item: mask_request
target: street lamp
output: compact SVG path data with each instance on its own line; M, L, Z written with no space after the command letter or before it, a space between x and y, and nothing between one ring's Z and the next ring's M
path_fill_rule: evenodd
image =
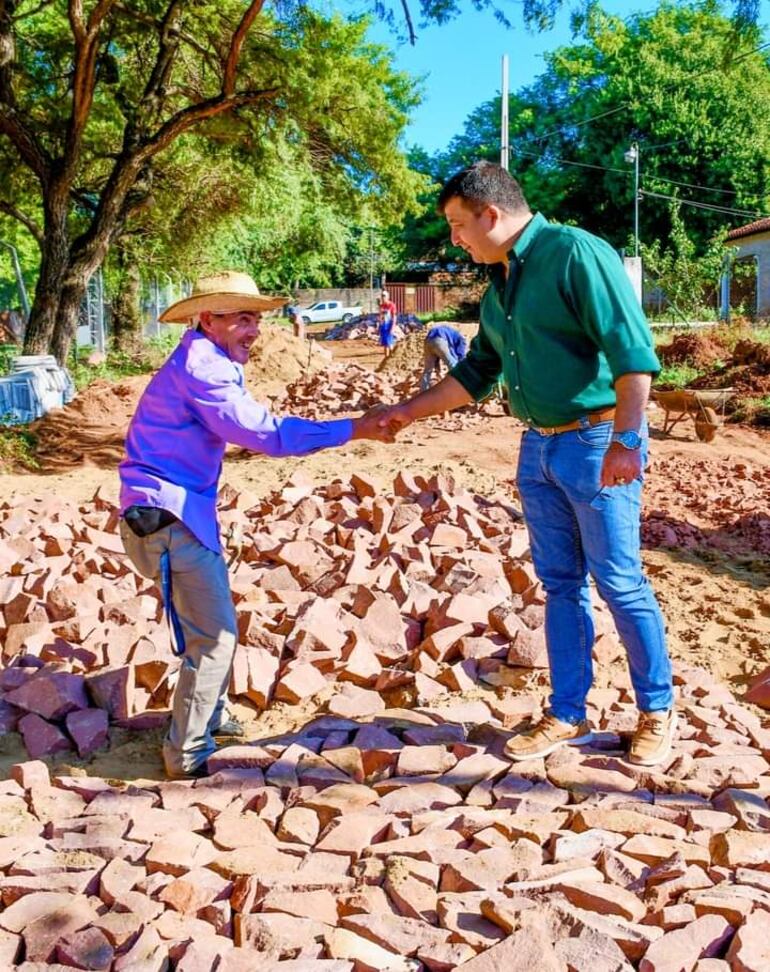
M639 200L640 196L639 191L639 147L637 142L632 142L631 146L624 154L624 161L629 164L634 163L634 256L638 259L639 253Z

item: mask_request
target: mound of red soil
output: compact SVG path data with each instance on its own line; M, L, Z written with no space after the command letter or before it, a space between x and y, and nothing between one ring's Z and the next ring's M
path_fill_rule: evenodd
M748 340L740 340L724 366L713 369L691 382L690 388L724 388L731 387L736 390L736 397L756 397L770 394L770 345Z
M36 440L36 457L44 469L63 469L85 462L101 465L113 464L121 458L125 431L144 389L151 378L149 374L130 377L115 384L101 378L83 389L71 403L63 408L53 410L29 427Z
M661 362L667 365L682 364L689 364L699 369L712 368L718 362L723 361L729 356L729 352L719 334L715 332L681 333L674 337L670 344L658 347L657 352Z

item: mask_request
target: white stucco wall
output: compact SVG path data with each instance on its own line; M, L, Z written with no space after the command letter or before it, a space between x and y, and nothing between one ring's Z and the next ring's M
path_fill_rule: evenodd
M736 259L755 257L757 261L757 315L761 317L770 317L770 232L764 232L733 241L727 241L727 246L734 250Z

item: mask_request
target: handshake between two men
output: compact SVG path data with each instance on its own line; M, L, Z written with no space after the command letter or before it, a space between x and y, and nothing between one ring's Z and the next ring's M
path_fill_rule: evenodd
M368 438L390 443L394 442L398 434L414 421L453 410L473 402L473 398L458 380L449 374L433 387L395 405L377 405L354 423L353 438ZM643 467L642 450L632 450L613 443L604 453L599 480L600 487L611 489L634 482L641 476ZM649 393L650 376L632 374L619 377L616 384L619 397L618 413L629 412L643 414L643 405ZM641 424L641 418L629 419L629 427Z
M472 402L473 398L461 384L451 376L447 376L435 386L403 402L393 405L377 405L354 421L353 439L367 438L390 443L394 442L398 434L414 421L450 411Z

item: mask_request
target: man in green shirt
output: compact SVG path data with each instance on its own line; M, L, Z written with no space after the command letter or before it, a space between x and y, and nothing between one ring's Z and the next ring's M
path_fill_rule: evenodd
M516 481L530 538L533 563L546 595L545 620L552 688L549 710L535 726L509 740L505 751L514 761L544 756L560 746L590 742L592 734L586 719L586 698L593 680L592 651L594 636L589 587L589 574L610 609L628 655L631 677L640 714L628 758L639 765L654 765L668 758L675 728L671 669L660 608L641 568L639 529L642 481L648 445L645 411L652 377L659 369L650 331L619 258L607 243L580 229L548 223L542 215L531 212L516 181L500 166L481 161L454 175L443 188L438 203L450 226L452 242L466 250L474 261L491 266L490 283L481 301L481 325L466 357L435 387L383 412L381 423L396 432L413 421L483 399L502 376L508 389L512 413L529 426L523 435Z

